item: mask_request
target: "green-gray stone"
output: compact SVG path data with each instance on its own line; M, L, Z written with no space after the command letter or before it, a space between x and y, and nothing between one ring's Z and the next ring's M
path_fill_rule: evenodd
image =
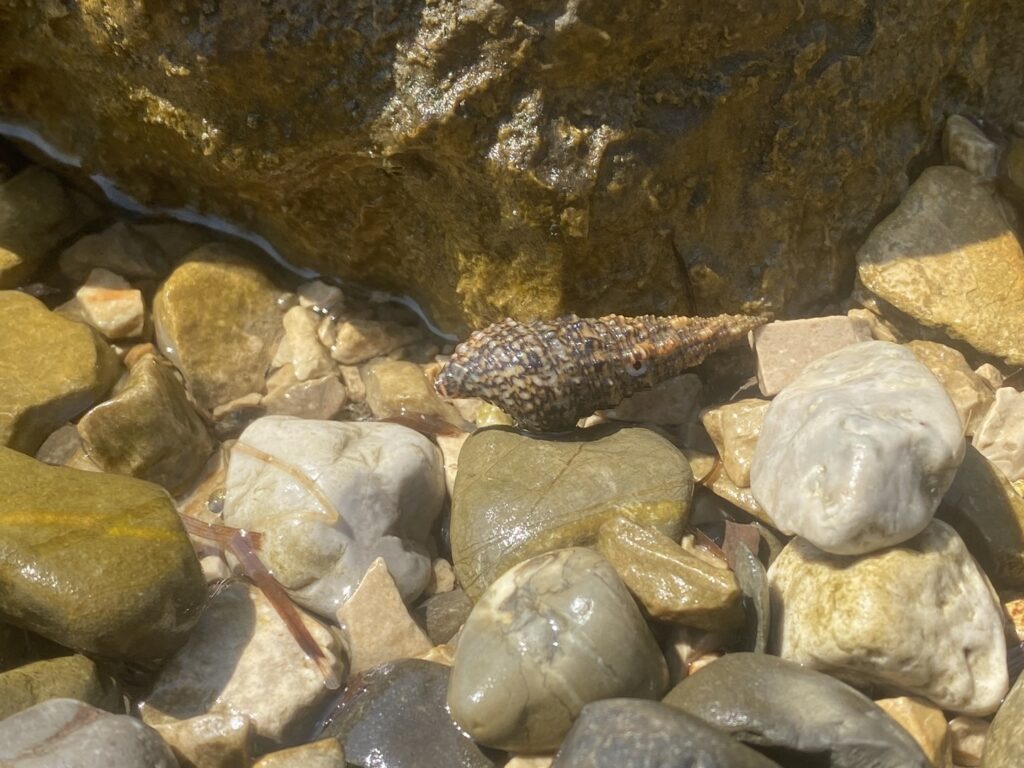
M679 539L688 513L693 490L693 475L683 454L658 433L644 428L608 426L578 431L564 436L532 435L504 427L482 429L470 436L461 450L452 501L451 542L455 570L462 588L474 599L505 570L535 555L566 547L592 545L603 522L619 515Z
M16 287L28 281L49 254L61 241L80 229L96 217L98 209L88 198L63 186L57 177L41 167L33 166L22 171L14 177L0 184L0 289Z
M88 326L68 320L52 312L39 300L17 291L0 291L0 445L32 454L54 429L88 409L108 391L119 375L120 363L109 346L98 333Z
M198 619L208 592L198 561L171 500L163 488L134 478L49 466L9 449L0 448L0 619L31 630L75 650L110 658L144 662L165 658L184 643L186 635Z
M116 714L124 713L124 705L116 683L110 676L101 672L93 661L81 655L74 655L31 663L0 674L0 720L51 698L71 698Z
M995 716L986 737L982 760L983 768L1020 768L1024 763L1024 707L1024 675L1020 675Z
M950 524L960 535L971 553L979 562L990 580L999 588L1024 588L1024 501L1003 474L977 450L968 443L963 461L936 515Z
M245 259L243 251L225 244L211 243L197 249L164 281L154 299L153 318L156 336L161 349L183 373L199 406L210 411L216 406L253 392L262 392L265 387L265 375L271 359L273 342L282 332L282 314L277 305L279 290L259 268Z
M753 653L731 653L722 657L682 681L664 697L663 702L734 734L739 739L751 745L807 754L808 759L816 758L832 768L930 768L931 764L911 736L866 696L832 677L767 654ZM794 760L793 765L805 764Z
M697 627L711 631L735 628L743 622L743 610L740 602L741 594L736 578L728 568L715 566L686 550L669 537L621 517L615 517L602 525L598 532L597 549L613 566L629 590L652 618Z
M174 494L184 491L200 471L215 447L204 421L188 399L184 388L171 369L153 356L147 356L133 366L127 380L113 398L95 407L80 420L78 428L86 453L95 464L105 471L130 475L156 483Z

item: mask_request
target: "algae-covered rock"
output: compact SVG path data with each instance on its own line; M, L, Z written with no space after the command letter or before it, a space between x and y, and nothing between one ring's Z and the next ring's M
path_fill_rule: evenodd
M205 423L188 399L184 389L171 370L154 356L146 356L133 367L125 384L113 398L95 407L82 418L78 426L84 448L90 459L105 471L130 475L159 484L176 494L184 491L201 469L215 447Z
M281 314L277 306L278 291L273 282L256 266L247 263L238 250L224 244L210 244L196 249L164 282L154 299L153 314L156 336L162 349L184 374L199 405L208 410L249 393L262 391L272 354L272 345L281 331Z
M18 291L0 292L0 444L33 454L50 432L95 404L110 388L118 377L120 366L116 356L100 335L87 325L68 320L48 310L42 302Z
M600 525L618 514L678 539L687 516L693 488L693 477L685 457L668 441L650 429L599 427L559 437L529 435L499 426L475 432L462 447L452 500L451 543L455 570L462 588L474 599L505 570L527 558L559 548L594 544Z
M597 549L613 566L629 590L652 618L713 630L733 628L743 620L740 589L735 577L723 561L721 566L712 565L658 531L643 527L622 517L616 517L603 524L598 532Z
M71 698L117 714L124 712L122 699L116 683L110 676L100 671L94 662L82 655L74 655L34 662L0 674L0 720L51 698Z
M12 288L27 282L53 249L96 217L98 213L96 206L86 197L65 187L55 175L38 166L28 168L0 184L0 288Z
M296 263L412 294L447 328L478 326L506 315L694 310L706 314L762 298L773 306L801 309L843 287L858 237L898 198L907 164L934 146L946 114L959 111L1003 126L1021 115L1020 54L1024 9L1016 2L954 0L940 9L912 0L868 0L858 3L634 3L581 2L417 3L382 0L372 6L291 0L274 3L188 4L123 0L69 5L33 0L0 10L0 120L41 127L47 140L147 204L201 209L257 231Z
M95 655L142 662L164 658L179 647L198 618L206 597L206 586L196 557L170 498L162 488L133 478L49 466L9 449L0 450L0 619L24 627L71 648Z

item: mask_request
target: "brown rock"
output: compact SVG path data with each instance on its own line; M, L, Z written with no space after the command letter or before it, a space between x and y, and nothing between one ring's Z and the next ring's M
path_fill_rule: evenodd
M276 303L278 291L272 282L257 268L247 263L238 251L226 245L211 244L194 251L165 281L154 299L153 316L159 346L184 374L199 405L208 410L249 393L262 391L264 376L271 358L272 344L280 332L281 316Z
M945 345L927 341L915 340L906 345L914 354L935 376L942 384L957 410L968 436L974 435L992 404L994 399L993 391L987 382L972 370L960 352Z
M766 397L778 394L786 385L795 379L808 364L829 353L846 346L872 339L870 328L859 320L845 316L835 316L801 320L774 322L752 330L752 345L757 357L757 373L759 389Z
M0 404L0 444L31 454L39 447L50 432L92 406L110 389L120 373L120 365L114 353L98 333L86 325L68 320L48 310L40 301L20 292L0 291Z
M943 12L908 0L807 6L777 0L743 15L731 4L433 5L386 3L368 17L360 4L329 11L292 0L283 5L242 3L212 13L212 6L146 5L120 0L72 7L36 0L5 12L0 38L0 111L7 120L43 127L45 138L147 205L193 206L254 229L291 258L325 272L411 291L445 327L474 327L506 315L554 315L571 308L585 314L719 310L762 297L777 307L801 308L836 293L849 271L852 242L896 199L907 163L931 147L945 113L965 103L999 125L1018 118L1022 104L1017 56L1024 15L1018 4L959 0Z
M919 337L926 331L965 343L978 352L1001 358L1011 365L1024 364L1024 268L1024 253L993 192L966 170L950 166L929 167L912 186L897 209L874 229L857 254L858 276L866 292L875 298L884 317L917 330L912 335Z
M60 257L60 269L70 280L81 283L95 269L99 268L129 279L151 279L164 277L170 268L162 250L156 242L126 223L118 222L100 233L85 235L63 251Z
M365 367L363 374L366 387L366 400L374 415L380 419L407 414L420 414L437 417L453 425L461 425L464 421L454 407L440 399L418 364L405 361L382 361Z
M625 585L652 618L713 630L730 628L742 623L741 592L733 574L728 568L715 566L689 552L667 536L655 530L643 527L622 517L616 517L603 524L598 533L597 548L613 566Z
M770 401L754 399L746 399L704 410L701 415L702 422L718 450L725 470L735 485L741 488L748 488L750 484L750 466L765 413Z
M1024 393L1010 387L1002 387L996 391L994 402L979 422L973 443L976 448L1003 473L1012 484L1024 478Z
M355 674L392 660L415 657L430 650L433 644L411 617L391 576L383 558L377 558L367 571L353 594L337 612L338 622L347 633L350 643L351 673Z
M152 726L170 747L180 765L186 768L249 768L251 743L254 733L252 721L246 715L227 713L208 713L177 722L157 723Z
M72 235L96 217L98 213L95 205L87 198L64 187L57 177L40 167L32 166L0 184L0 289L14 288L26 282L49 254L62 240Z
M960 715L949 721L948 725L950 730L953 760L956 765L970 768L981 765L982 756L986 738L990 725L989 721L975 717Z
M903 696L876 700L875 704L881 708L911 735L935 768L952 768L951 738L945 718L941 709L919 697Z
M276 751L265 756L255 763L252 768L346 768L344 751L338 740L334 738L328 738L284 750Z
M75 298L81 310L84 321L101 332L106 338L114 340L141 336L145 323L145 309L141 291L132 288L130 284L118 275L98 267L90 272L86 282L76 292Z

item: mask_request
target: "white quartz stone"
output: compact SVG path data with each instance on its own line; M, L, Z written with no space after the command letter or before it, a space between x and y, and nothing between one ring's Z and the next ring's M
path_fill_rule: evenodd
M902 545L859 557L830 555L799 538L793 538L769 569L773 623L772 650L782 657L828 673L852 683L878 685L884 690L921 695L944 709L975 715L991 714L997 708L1008 687L1007 660L1000 605L995 592L955 531L943 522L934 519L924 531Z
M756 499L781 531L802 536L823 550L839 554L861 554L905 541L926 527L962 460L964 449L963 428L956 409L939 381L909 350L889 342L871 341L845 347L812 363L774 399L765 416L751 468L751 488Z
M1024 479L1024 393L1008 387L1002 387L995 392L995 401L976 431L973 442L974 446L1012 482Z
M420 594L430 578L431 562L425 543L446 496L440 450L424 436L406 427L388 423L318 421L270 415L251 423L232 450L227 474L224 523L264 534L261 557L298 602L332 621L341 604L350 596L375 558L383 557L404 599L411 600Z

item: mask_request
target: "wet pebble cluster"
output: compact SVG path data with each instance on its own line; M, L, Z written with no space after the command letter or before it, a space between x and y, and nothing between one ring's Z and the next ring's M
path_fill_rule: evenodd
M998 147L967 120L949 119L946 164L926 170L860 249L854 296L828 317L773 322L752 332L749 349L643 392L559 435L525 432L495 407L474 399L442 400L431 385L453 347L427 331L413 312L380 293L290 275L241 242L179 222L128 219L99 205L38 165L0 169L0 214L0 764L16 766L310 766L566 768L576 766L893 766L1006 768L1024 763L1024 425L1021 334L1024 273L1015 209L987 183Z

